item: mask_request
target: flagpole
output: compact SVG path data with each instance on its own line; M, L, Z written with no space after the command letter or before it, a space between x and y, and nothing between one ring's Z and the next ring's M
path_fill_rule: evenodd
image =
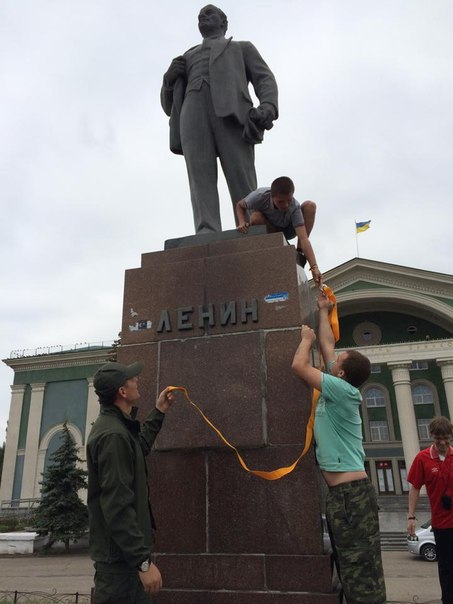
M359 251L358 240L357 225L357 221L355 221L354 224L355 227L356 243L357 256L359 259Z

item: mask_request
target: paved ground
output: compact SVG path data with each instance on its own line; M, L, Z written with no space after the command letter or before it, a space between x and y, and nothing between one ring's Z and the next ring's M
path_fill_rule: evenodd
M438 574L437 563L427 562L422 559L404 551L385 551L383 555L384 570L386 585L388 602L416 603L433 604L440 604L440 588L438 580Z
M88 594L92 586L93 567L86 550L79 550L67 555L60 553L47 555L21 556L12 556L4 555L0 557L0 591L35 591L50 592L54 590L61 593L74 593ZM437 564L425 561L405 552L383 552L388 602L410 604L440 604L440 592L437 575Z

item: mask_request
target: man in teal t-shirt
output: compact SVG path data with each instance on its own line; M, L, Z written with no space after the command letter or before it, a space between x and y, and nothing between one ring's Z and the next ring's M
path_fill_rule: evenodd
M379 525L376 493L364 469L364 452L362 442L362 424L360 414L361 395L358 389L370 376L370 362L365 356L354 350L345 351L335 356L335 340L328 319L329 299L322 294L318 300L319 316L319 342L322 356L329 373L323 373L310 364L311 348L316 338L314 331L304 324L301 330L301 342L295 354L292 365L293 372L309 385L321 392L316 410L314 431L316 444L316 457L329 491L326 500L326 514L336 565L346 600L348 604L385 604L386 596L380 546Z
M322 470L335 473L352 472L360 472L363 478L364 466L364 452L362 444L362 423L359 411L362 398L359 390L344 380L332 375L322 373L322 393L319 399L316 411L314 432L317 445L316 454L318 463Z

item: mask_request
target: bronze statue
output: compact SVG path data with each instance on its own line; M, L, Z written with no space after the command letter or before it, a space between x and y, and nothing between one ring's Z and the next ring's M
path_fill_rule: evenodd
M217 156L220 161L230 193L233 209L238 201L257 188L257 183L254 162L254 145L262 142L264 130L272 128L273 122L278 116L278 90L274 76L253 44L245 41L235 42L225 36L228 25L227 17L220 9L212 5L208 5L201 9L198 18L199 30L203 38L203 42L174 59L164 76L160 102L166 114L170 116L170 149L175 153L184 155L188 173L195 228L196 233L222 231L217 184ZM260 105L254 109L248 88L251 81Z

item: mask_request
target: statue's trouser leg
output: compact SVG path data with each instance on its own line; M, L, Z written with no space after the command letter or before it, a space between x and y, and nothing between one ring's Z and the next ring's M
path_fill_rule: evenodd
M202 87L199 91L190 91L185 98L182 108L180 120L181 141L188 174L195 229L196 233L217 231L222 231L217 186L217 156L214 137L211 123L212 105L209 88L205 83Z
M236 203L257 188L257 181L254 162L255 158L254 150L254 146L245 142L242 136L243 126L238 123L235 118L216 118L215 129L215 136L218 154L229 190L233 208L233 214L237 223L235 209Z

